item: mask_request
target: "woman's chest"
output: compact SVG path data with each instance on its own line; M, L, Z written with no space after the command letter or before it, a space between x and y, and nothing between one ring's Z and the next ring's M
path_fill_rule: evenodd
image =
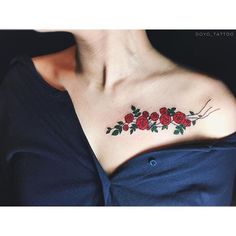
M194 128L192 124L186 123L186 121L191 122L187 114L181 113L180 116L173 116L179 111L172 105L167 106L157 103L144 101L136 102L132 101L121 104L100 99L95 97L91 100L81 96L79 97L71 95L71 102L73 105L73 116L74 124L81 130L81 134L89 147L93 156L99 161L104 171L108 174L112 174L115 170L126 162L135 157L148 152L179 144L186 142L190 142L201 138L201 130Z

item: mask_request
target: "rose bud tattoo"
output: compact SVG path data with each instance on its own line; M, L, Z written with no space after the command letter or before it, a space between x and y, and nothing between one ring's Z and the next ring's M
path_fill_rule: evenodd
M116 136L124 132L128 132L131 134L136 131L139 130L143 131L148 130L157 133L161 130L168 129L169 126L172 125L175 127L173 134L178 135L180 134L183 135L187 127L194 126L198 120L205 118L212 113L220 109L220 108L215 109L211 111L212 107L206 108L211 99L209 99L201 109L199 112L195 113L193 111L189 111L189 114L184 114L186 113L180 111L176 111L175 107L170 108L162 107L157 111L150 112L146 111L141 112L139 108L137 108L133 105L130 106L132 111L124 116L124 120L118 121L114 127L107 127L106 134L110 134Z

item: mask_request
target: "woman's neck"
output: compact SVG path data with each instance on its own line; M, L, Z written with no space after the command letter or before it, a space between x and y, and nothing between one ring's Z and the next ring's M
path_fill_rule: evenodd
M173 63L156 51L151 44L148 38L145 30L69 30L74 36L76 41L76 45L62 51L57 54L58 61L64 64L63 68L68 68L68 71L72 71L76 72L76 77L79 77L88 85L102 91L112 89L117 85L125 81L130 80L142 79L150 75L159 71L161 73L173 67ZM65 82L65 87L69 85L66 79ZM58 63L58 67L61 68L60 63Z
M75 30L71 32L74 34L77 45L77 54L76 54L78 73L82 75L88 82L93 84L102 89L111 87L116 84L125 79L133 79L142 76L142 71L148 61L146 59L150 57L154 50L146 34L145 30Z

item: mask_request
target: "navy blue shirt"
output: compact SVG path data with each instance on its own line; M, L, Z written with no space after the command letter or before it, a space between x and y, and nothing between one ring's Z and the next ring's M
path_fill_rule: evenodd
M208 141L174 145L145 153L130 159L119 166L112 175L107 175L101 166L90 146L77 117L71 100L67 91L60 91L50 86L37 71L30 56L26 55L18 55L11 61L9 70L0 84L0 205L62 205L85 206L182 206L231 205L236 171L236 132L216 141Z

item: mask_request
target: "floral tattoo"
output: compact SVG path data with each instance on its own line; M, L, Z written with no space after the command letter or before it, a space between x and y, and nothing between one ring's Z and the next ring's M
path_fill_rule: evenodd
M131 134L138 129L141 130L149 130L156 133L160 130L168 129L169 125L174 125L175 127L173 134L177 135L181 134L182 136L187 127L194 126L198 120L203 119L210 115L212 113L220 109L218 108L214 110L210 107L204 111L204 110L211 99L210 98L199 112L195 113L193 111L189 111L189 114L186 114L180 111L176 111L176 107L169 108L163 107L159 109L159 112L155 111L150 114L148 111L142 111L138 108L133 105L130 106L132 111L124 116L124 121L118 121L116 125L112 128L113 127L107 127L106 134L110 134L116 136L124 132L129 132Z

